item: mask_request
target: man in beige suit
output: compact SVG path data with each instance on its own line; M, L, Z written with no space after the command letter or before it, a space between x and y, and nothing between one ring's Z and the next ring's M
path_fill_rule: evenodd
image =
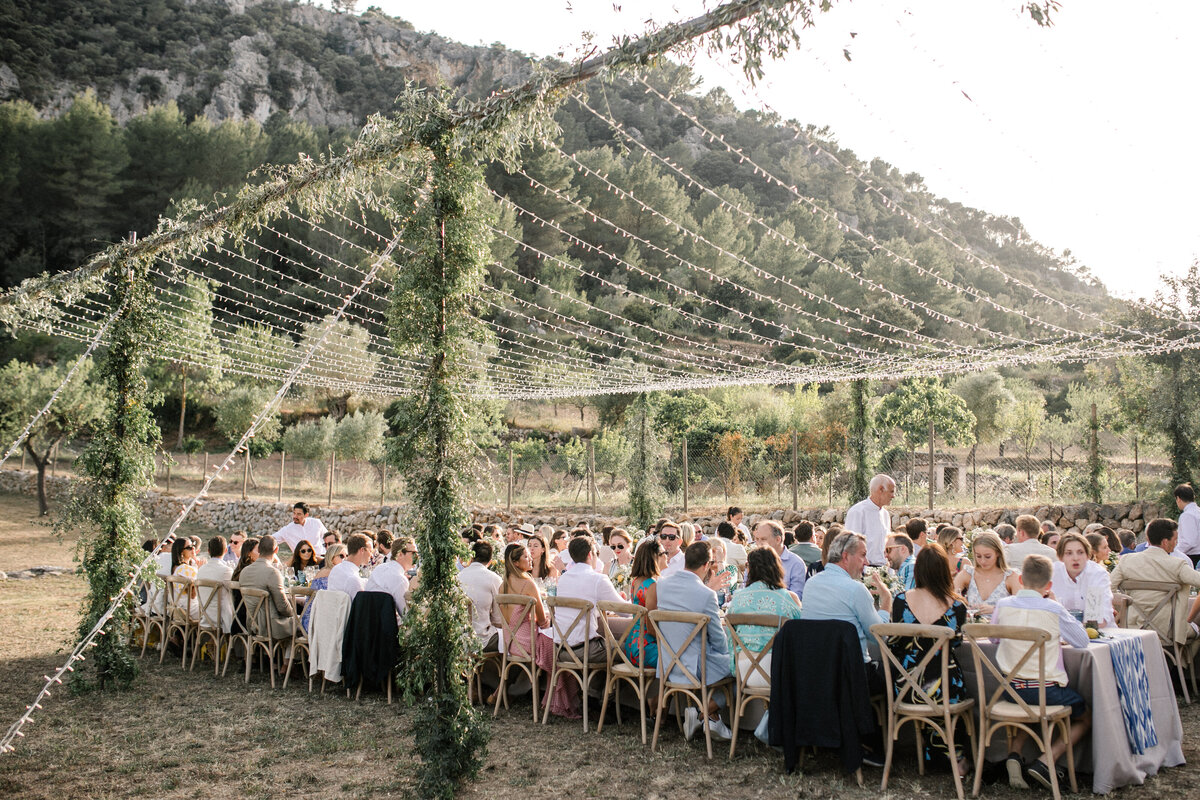
M1172 520L1160 518L1150 522L1146 530L1148 545L1145 551L1132 553L1121 558L1110 576L1111 585L1114 591L1122 591L1122 584L1128 581L1153 581L1185 587L1200 587L1200 572L1193 568L1190 560L1171 555L1176 548L1178 536L1177 524ZM1173 634L1177 644L1185 644L1197 637L1197 628L1191 623L1200 613L1200 598L1189 608L1189 592L1185 590L1178 595L1175 611L1175 626ZM1127 590L1129 594L1139 605L1152 610L1161 601L1161 593L1142 590ZM1170 607L1163 607L1151 622L1161 636L1166 634L1171 611ZM1130 606L1128 623L1131 627L1142 624L1142 613L1134 606Z
M254 562L243 569L239 577L239 585L243 590L247 588L267 591L270 597L268 611L273 637L277 639L285 639L291 636L292 630L291 625L292 607L285 592L282 574L269 562L278 549L274 536L266 535L261 538L258 546L259 558ZM248 599L247 604L247 620L257 620L257 601Z

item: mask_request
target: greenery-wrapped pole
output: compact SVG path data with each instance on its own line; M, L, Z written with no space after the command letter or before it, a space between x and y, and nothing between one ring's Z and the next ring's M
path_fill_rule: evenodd
M81 562L90 586L79 627L81 637L87 634L106 611L144 555L140 546L146 525L139 498L153 484L154 455L160 440L160 431L147 407L151 395L144 371L158 330L154 309L153 287L148 278L148 263L131 260L126 269L109 272L110 291L119 312L113 322L108 352L99 369L111 395L105 421L96 427L93 439L79 460L80 472L87 478L60 522L84 530L79 542ZM126 684L136 676L138 668L123 634L127 630L133 601L132 596L115 611L106 636L100 637L84 677L102 688L112 683Z
M871 476L868 455L868 443L870 431L870 416L868 412L869 385L865 378L851 382L851 419L848 439L853 461L850 484L850 502L857 502L868 495Z
M389 330L398 350L425 358L429 365L422 382L388 410L394 437L388 458L405 476L421 564L413 609L406 615L401 635L408 665L401 678L405 697L415 703L415 746L422 760L417 770L420 798L451 798L462 781L476 775L485 757L488 734L483 717L470 706L463 674L470 667L463 631L470 631L465 599L456 578L455 559L463 550L458 532L468 521L465 479L471 472L476 448L471 439L468 346L487 335L475 313L473 297L483 281L488 260L488 218L485 208L482 170L451 149L448 131L431 121L422 134L431 155L427 180L429 199L408 230L412 258L399 270L391 298Z

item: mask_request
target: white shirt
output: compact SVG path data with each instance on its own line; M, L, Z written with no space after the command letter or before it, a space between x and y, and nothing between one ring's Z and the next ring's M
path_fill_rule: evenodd
M369 591L387 592L392 595L398 614L403 615L406 608L405 596L409 589L409 581L404 568L397 561L388 561L374 568L366 582L364 590Z
M491 637L498 632L501 620L495 600L503 583L502 579L485 565L479 562L472 562L458 573L458 579L472 604L472 629L482 645L486 643Z
M281 528L275 535L277 543L286 544L290 550L294 552L299 542L307 539L313 546L317 557L323 556L325 552L323 537L327 530L321 521L314 517L307 517L303 525L291 522Z
M560 576L557 585L557 597L562 598L569 598L586 600L594 604L603 601L624 602L607 575L603 574L592 569L574 568ZM553 632L554 641L559 641L559 631L567 631L575 621L578 615L575 609L561 607L555 610L556 620ZM572 647L584 644L585 638L585 624L581 623L571 632L566 643ZM602 635L598 613L594 610L588 634L591 639Z
M1112 605L1112 591L1108 570L1093 561L1086 562L1083 571L1074 579L1070 579L1064 562L1058 561L1053 564L1052 581L1052 590L1059 603L1070 611L1087 612L1087 598L1089 591L1099 592L1103 599L1100 606L1100 618L1094 621L1111 625L1116 623Z
M684 549L681 547L674 557L670 557L661 577L677 572L683 568L685 559L684 554Z
M340 591L348 595L352 602L355 595L365 587L365 580L359 576L359 567L347 558L340 562L332 568L328 577L327 588L334 591Z
M218 598L206 606L212 589L202 586L197 588L198 601L204 612L204 626L215 629L219 603L222 628L224 632L229 632L234 614L231 591L219 590ZM231 581L233 567L219 559L212 559L197 569L197 580Z
M156 575L164 578L170 575L172 556L168 546L155 557L157 565Z
M847 512L844 527L845 531L863 534L866 540L868 563L873 566L882 566L886 564L885 543L890 531L891 515L887 510L876 505L871 499L867 498L851 507Z
M726 551L727 561L733 564L741 571L743 571L747 561L747 552L745 547L741 544L731 539L726 539L719 537L723 541Z
M747 540L752 542L753 540L752 534L747 524L744 521L737 524L736 529L741 531L743 533Z
M1021 542L1005 545L1005 560L1009 568L1013 569L1020 573L1022 569L1025 558L1030 555L1036 554L1045 556L1053 562L1058 562L1056 550L1044 544L1033 538Z
M1178 549L1189 555L1200 553L1200 510L1195 502L1187 504L1181 512L1178 522Z

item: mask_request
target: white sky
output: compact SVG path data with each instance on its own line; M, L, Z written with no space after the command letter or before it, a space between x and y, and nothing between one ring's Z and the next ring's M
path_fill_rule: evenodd
M830 128L837 141L865 160L879 156L904 172L919 172L934 193L995 213L1019 217L1034 237L1057 251L1068 249L1117 295L1149 296L1157 286L1159 274L1182 272L1200 253L1200 159L1196 152L1198 118L1196 82L1200 74L1200 2L1160 0L1138 4L1108 0L1063 0L1053 28L1040 29L1018 11L1022 0L856 0L840 3L803 34L803 48L768 66L757 98L733 67L706 62L696 65L708 85L723 84L741 107L757 107L763 100L787 118ZM619 33L642 33L648 17L660 24L700 14L717 0L619 0L620 8L610 0L442 0L372 0L387 12L465 44L501 42L530 56L572 55L588 31L603 48Z

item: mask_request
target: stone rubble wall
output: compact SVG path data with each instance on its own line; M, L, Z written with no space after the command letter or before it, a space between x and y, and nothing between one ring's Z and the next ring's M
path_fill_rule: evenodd
M949 523L966 530L1013 522L1019 514L1032 514L1042 520L1050 519L1063 531L1080 533L1089 524L1097 521L1113 529L1126 528L1140 534L1149 520L1164 515L1164 508L1151 502L1126 504L1081 504L1026 507L1011 509L932 510L915 507L891 507L893 528L916 516ZM291 502L277 503L258 500L208 500L197 507L188 518L226 535L242 529L255 536L273 532L290 521ZM357 530L386 528L400 533L405 526L406 506L396 505L361 509L337 507L329 508L310 503L311 513L332 530L350 533ZM548 524L563 529L585 520L595 529L607 525L625 526L625 517L527 510L508 512L500 507L473 507L472 519L481 522ZM798 510L775 510L765 513L747 512L746 523L751 526L763 519L774 519L791 526L804 519L825 525L844 521L846 508L810 508ZM148 516L172 519L191 498L150 491L141 502ZM36 472L0 469L0 491L32 495L36 493ZM51 499L63 497L72 478L47 476L47 493ZM688 519L710 533L724 517L716 516L674 515L677 521Z

